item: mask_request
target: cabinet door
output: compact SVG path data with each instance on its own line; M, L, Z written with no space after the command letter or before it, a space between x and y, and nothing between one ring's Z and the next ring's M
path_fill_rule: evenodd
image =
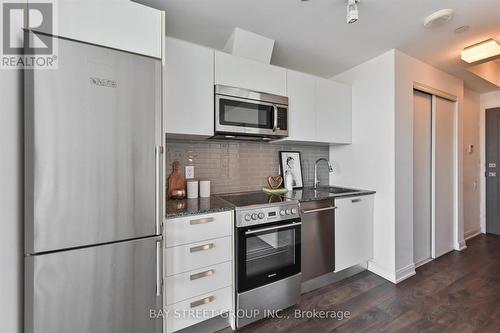
M351 125L352 121L351 116L351 87L347 85L330 80L318 78L316 82L316 121L317 141L321 142L345 144L351 143L352 139L351 135L352 131Z
M209 137L214 135L214 90L213 63L214 51L210 49L183 41L171 38L166 38L166 101L165 126L167 134L193 135Z
M286 70L282 68L239 57L234 56L220 51L215 51L215 80L216 84L231 86L263 92L285 96L286 94Z
M286 140L299 141L316 141L316 78L313 76L290 70L287 73L287 91L289 99L288 125L289 131L289 136Z
M374 195L368 196L364 196L335 199L335 204L337 207L335 215L335 271L337 272L367 261L373 257L373 215Z

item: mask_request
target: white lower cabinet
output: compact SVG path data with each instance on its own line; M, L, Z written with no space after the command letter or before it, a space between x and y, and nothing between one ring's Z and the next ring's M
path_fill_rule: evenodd
M373 223L374 201L374 195L340 198L335 199L335 204L337 208L335 212L335 272L363 263L369 260L373 257Z
M234 309L233 266L233 211L228 212L198 215L168 219L165 224L164 275L164 283L165 287L164 304L166 310L164 323L166 332L174 332L227 312ZM233 325L233 319L228 316L229 324Z
M188 327L224 313L226 313L232 309L232 287L228 287L217 290L182 301L166 307L167 313L168 315L166 320L167 332L173 332Z

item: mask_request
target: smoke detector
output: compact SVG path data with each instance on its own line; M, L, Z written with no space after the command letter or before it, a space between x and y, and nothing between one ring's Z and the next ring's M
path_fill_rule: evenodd
M453 9L443 9L433 13L424 19L424 27L429 28L441 25L451 20L454 12Z

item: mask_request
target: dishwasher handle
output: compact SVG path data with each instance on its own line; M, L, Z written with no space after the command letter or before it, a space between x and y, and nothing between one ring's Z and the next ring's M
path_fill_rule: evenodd
M337 206L328 206L330 207L321 208L306 210L303 209L302 212L305 214L314 213L319 212L332 210L337 209Z

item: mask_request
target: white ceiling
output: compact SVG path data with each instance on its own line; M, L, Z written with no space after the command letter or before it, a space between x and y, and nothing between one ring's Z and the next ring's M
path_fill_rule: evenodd
M166 27L168 35L220 49L236 26L276 40L272 60L273 64L327 77L332 76L385 52L390 49L395 48L465 80L467 86L480 92L490 91L497 88L465 70L468 65L459 59L461 48L489 38L500 40L500 0L360 0L360 19L357 23L349 25L345 22L346 9L345 0L311 0L304 2L297 0L135 0L144 4L165 10L167 23ZM444 8L451 8L455 10L454 18L445 25L429 29L424 28L422 23L425 17L435 11ZM469 25L471 29L461 34L455 34L454 29L463 25Z

